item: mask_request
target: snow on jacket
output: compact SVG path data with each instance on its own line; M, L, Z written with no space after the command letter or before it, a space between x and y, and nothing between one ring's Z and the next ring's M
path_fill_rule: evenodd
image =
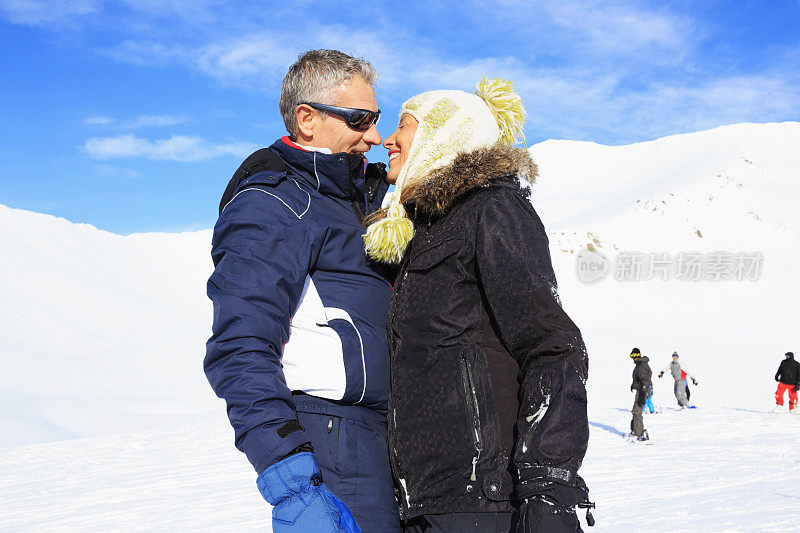
M787 357L781 362L778 370L775 376L775 380L788 385L800 385L800 362L795 361L793 355Z
M405 206L415 222L416 233L405 253L390 306L388 325L392 366L389 423L390 455L403 519L426 514L465 512L511 512L513 500L547 492L563 505L572 506L585 498L585 484L577 474L589 441L585 383L588 361L580 331L560 306L544 227L522 191L516 176L533 176L536 168L526 151L516 148L498 146L462 155L419 185L419 197Z
M375 266L367 263L363 249L361 214L378 209L388 186L382 166L366 165L363 157L352 154L328 154L305 151L284 137L269 147L288 165L288 172L261 171L242 179L234 196L221 213L214 230L211 252L215 268L206 288L213 305L213 333L208 342L204 366L206 375L217 395L226 400L237 447L244 452L259 473L297 447L310 441L297 421L291 392L298 391L348 404L358 404L386 411L388 399L388 354L385 319L392 287Z
M632 375L632 379L631 390L640 391L647 393L648 389L652 389L652 371L649 365L649 358L646 356L642 356L634 359L635 366Z
M681 380L685 380L687 376L695 380L696 378L686 367L681 365L680 361L672 361L664 367L660 372L661 373L671 372L672 376L675 381Z

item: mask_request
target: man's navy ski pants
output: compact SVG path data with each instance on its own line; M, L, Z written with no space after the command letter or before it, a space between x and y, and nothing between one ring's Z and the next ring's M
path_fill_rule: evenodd
M295 404L298 418L313 446L325 484L350 509L363 533L401 533L401 529L397 502L394 491L388 452L386 415L373 409L361 406L343 405L305 394L294 394L292 398Z

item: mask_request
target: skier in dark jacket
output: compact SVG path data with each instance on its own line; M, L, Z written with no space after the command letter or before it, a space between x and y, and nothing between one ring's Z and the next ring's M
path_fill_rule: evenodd
M789 412L793 414L800 414L800 409L797 409L798 397L798 390L800 390L800 362L794 361L794 354L791 352L787 352L784 359L780 364L779 368L775 376L775 380L779 383L775 396L777 404L775 410L782 413L784 404L783 399L784 393L788 391L789 401Z
M390 307L388 324L391 367L389 426L390 455L406 532L581 531L575 506L588 507L588 490L578 471L587 448L588 432L585 383L588 361L580 331L563 310L557 294L545 230L519 183L532 181L537 170L526 150L510 147L518 130L499 127L497 99L515 105L521 119L521 103L506 81L481 82L477 96L457 91L436 91L420 94L403 104L398 130L384 142L390 153L389 181L397 180L397 190L387 210L375 216L366 236L367 252L387 263L402 259Z
M639 441L645 441L649 440L649 436L644 426L642 414L644 406L647 400L652 394L652 371L649 365L649 358L641 355L639 348L633 348L630 355L635 365L632 377L631 391L636 393L632 411L631 431L633 436Z

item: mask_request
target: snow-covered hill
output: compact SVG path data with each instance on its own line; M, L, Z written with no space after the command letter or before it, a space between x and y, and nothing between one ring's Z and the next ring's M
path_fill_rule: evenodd
M737 125L615 148L572 141L546 141L530 148L541 169L532 200L550 233L552 255L565 308L583 331L590 353L590 416L593 436L583 472L598 503L598 530L792 530L798 504L800 418L763 414L773 401L775 370L785 350L800 351L796 312L800 286L795 276L800 264L800 179L800 123ZM239 530L269 523L268 513L255 492L252 468L234 448L222 401L214 397L200 367L212 315L204 283L210 271L210 233L116 235L54 217L0 206L0 295L0 446L5 446L0 469L0 530L202 528ZM654 370L666 364L675 349L700 380L691 397L701 408L687 412L665 412L645 420L655 445L635 448L621 439L629 421L631 364L627 354L634 345L650 356ZM663 253L673 264L681 254L698 253L708 261L713 251L761 257L758 280L618 281L626 257ZM589 284L579 280L579 254L587 249L609 261L607 278ZM655 404L668 408L673 405L672 383L656 379Z
M206 280L211 270L209 254L211 231L179 234L137 234L124 237L47 215L13 209L0 205L0 248L2 255L0 322L0 358L3 362L0 383L0 446L40 442L166 426L186 422L187 418L216 412L219 406L210 397L201 362L210 326L210 304L204 294Z

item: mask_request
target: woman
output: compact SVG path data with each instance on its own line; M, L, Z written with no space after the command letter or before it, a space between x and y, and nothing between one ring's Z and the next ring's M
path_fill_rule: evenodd
M413 97L402 106L398 130L383 143L390 151L388 177L397 187L389 207L373 215L365 238L367 253L374 259L400 265L388 318L391 365L389 432L390 456L406 531L581 531L574 506L588 507L588 491L578 473L588 442L585 383L588 361L580 332L560 306L545 231L520 184L533 181L537 169L525 150L511 146L522 129L524 110L509 82L482 80L475 95L457 91L432 91Z

